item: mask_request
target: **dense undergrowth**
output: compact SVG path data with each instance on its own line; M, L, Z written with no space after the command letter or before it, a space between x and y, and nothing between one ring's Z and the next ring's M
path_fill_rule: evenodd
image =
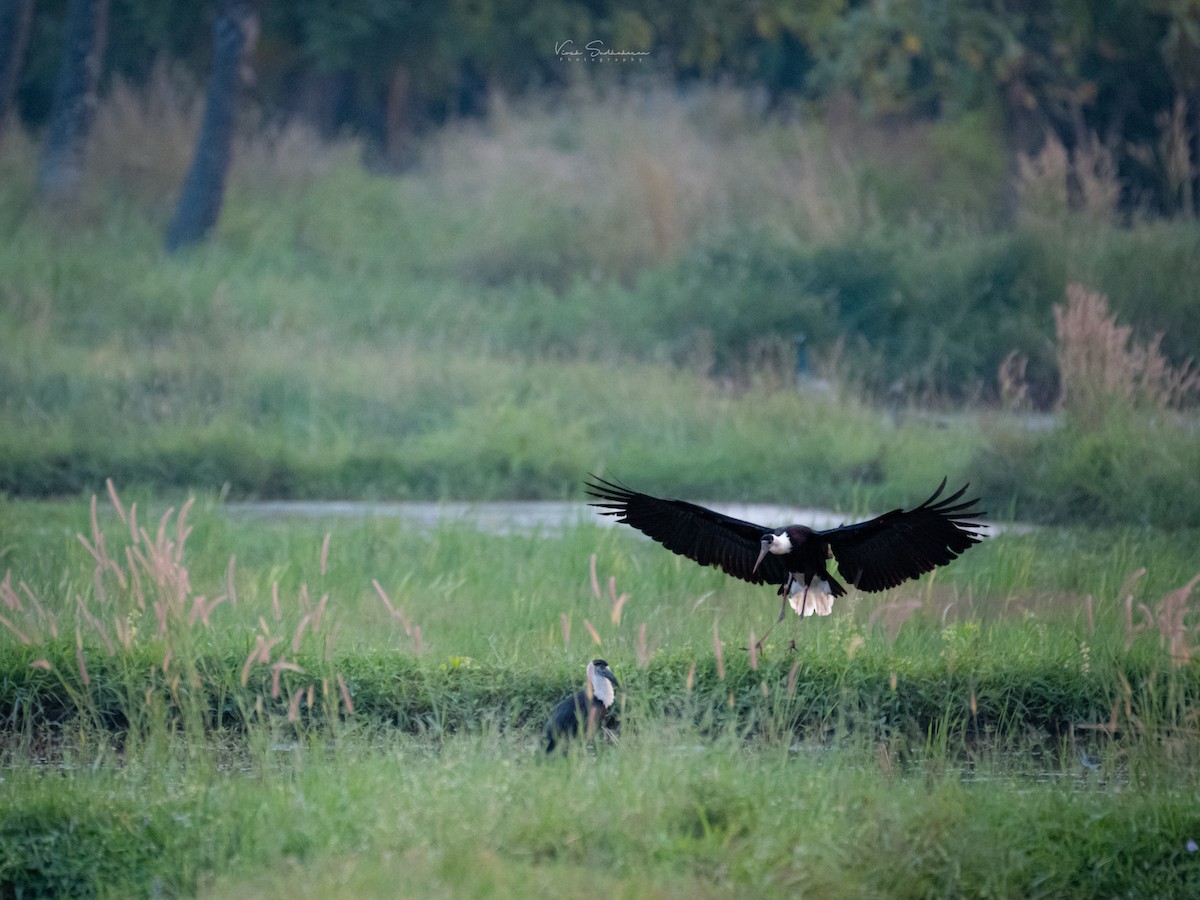
M749 755L724 741L698 741L686 731L670 729L597 752L537 766L503 739L455 738L436 749L400 744L365 752L344 749L326 753L277 748L232 777L202 767L146 766L118 772L72 766L52 781L26 772L13 775L0 848L0 879L37 897L68 894L317 897L348 891L358 896L520 896L537 889L567 893L603 889L629 897L793 896L811 891L826 896L930 897L951 894L1066 897L1123 894L1187 897L1200 885L1200 868L1192 848L1198 826L1194 788L1085 777L1035 787L1018 773L993 770L979 782L934 767L905 776L873 754L838 756L774 751Z

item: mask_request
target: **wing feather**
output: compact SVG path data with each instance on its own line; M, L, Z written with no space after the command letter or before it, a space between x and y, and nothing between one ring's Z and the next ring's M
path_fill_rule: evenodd
M592 475L591 481L586 483L587 493L596 499L590 504L621 522L632 526L670 550L702 565L715 567L732 576L754 584L784 582L789 575L782 563L774 556L766 557L756 572L752 570L760 549L761 537L772 529L734 518L683 500L657 498Z
M817 533L829 543L841 574L861 591L884 591L948 563L981 539L976 521L984 512L973 508L978 499L959 502L968 485L939 501L946 484L944 480L928 501L911 510L896 509L870 520Z

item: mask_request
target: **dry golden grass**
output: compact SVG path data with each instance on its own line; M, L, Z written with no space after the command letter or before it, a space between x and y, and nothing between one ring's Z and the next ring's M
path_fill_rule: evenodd
M1152 607L1144 602L1135 602L1133 587L1147 572L1143 566L1131 574L1121 589L1126 637L1126 650L1132 647L1138 634L1158 632L1160 645L1166 652L1173 666L1177 668L1186 666L1200 649L1196 644L1195 637L1200 627L1189 604L1196 586L1200 581L1200 574L1195 575L1184 585L1168 592Z
M494 102L488 119L451 125L426 140L422 168L443 205L468 217L481 234L480 258L497 260L513 253L513 222L538 215L548 231L538 251L567 253L587 247L600 274L626 275L648 264L668 259L699 239L731 227L751 227L825 239L847 233L863 224L849 166L817 129L764 121L745 92L715 88L682 99L672 91L659 88L646 91L601 93L583 89L554 101Z
M1028 356L1014 349L1002 361L998 370L998 380L1001 402L1004 409L1010 411L1024 411L1029 409L1029 387L1027 376Z
M9 616L0 616L0 622L20 644L36 646L74 628L78 685L90 686L87 655L100 647L107 655L134 659L134 649L147 649L157 662L146 677L143 715L150 728L173 715L163 701L183 716L185 727L203 728L204 701L195 698L206 687L198 663L203 648L211 642L214 628L213 611L224 604L238 606L235 584L236 557L230 556L221 594L211 597L196 591L192 584L184 549L192 528L188 521L192 498L177 511L169 507L153 530L139 523L137 503L125 507L110 479L107 496L127 535L108 535L99 523L97 497L91 497L91 533L76 536L94 562L90 588L75 592L72 614L51 612L23 580L14 587L9 572L0 584L0 600ZM353 703L343 675L332 667L340 628L326 592L316 599L302 583L295 603L281 603L278 582L272 585L271 614L258 616L253 645L240 671L240 685L246 690L253 674L269 673L269 689L250 689L238 701L247 720L285 713L288 723L299 723L302 706L312 715L319 699L327 721L335 721L341 712L353 713ZM319 571L323 578L328 566L331 536L327 534L319 550ZM30 665L53 672L54 665L41 657ZM302 659L324 660L315 671L305 670ZM61 679L65 688L76 679L73 673Z
M1086 134L1072 151L1068 150L1057 136L1048 132L1039 151L1019 156L1016 187L1023 211L1035 217L1056 220L1075 212L1098 221L1111 219L1117 209L1121 194L1121 184L1113 152L1093 134Z
M1054 306L1057 345L1056 352L1061 380L1061 404L1068 414L1082 424L1093 426L1100 424L1112 410L1135 407L1163 410L1180 408L1200 396L1200 373L1191 359L1180 366L1171 366L1160 349L1162 334L1157 334L1144 344L1133 341L1131 327L1118 324L1103 295L1076 284L1067 286L1067 304Z

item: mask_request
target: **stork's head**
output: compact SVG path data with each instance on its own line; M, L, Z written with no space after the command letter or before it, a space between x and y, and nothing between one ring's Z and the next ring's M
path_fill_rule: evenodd
M619 686L615 677L605 660L597 658L588 663L587 670L587 677L593 696L599 700L607 708L613 704L615 697L615 688Z
M765 533L761 540L760 552L751 571L755 572L768 553L779 555L788 554L793 548L793 543L788 533L788 529L777 529L777 530Z

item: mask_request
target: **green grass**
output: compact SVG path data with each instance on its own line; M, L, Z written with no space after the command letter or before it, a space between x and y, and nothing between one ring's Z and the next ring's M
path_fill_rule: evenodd
M760 121L740 94L717 91L686 102L666 95L579 97L554 109L532 103L430 136L418 168L392 179L363 171L353 146L323 146L300 132L243 136L220 226L203 248L168 259L159 246L187 152L128 102L100 110L86 195L72 210L44 211L33 198L34 142L6 132L0 166L0 896L212 896L520 896L596 892L622 896L1192 896L1197 889L1200 664L1192 657L1200 469L1190 411L1117 410L1094 429L1067 420L1034 432L1023 415L989 408L997 360L1023 347L1035 401L1054 400L1052 306L1072 279L1104 292L1142 338L1163 327L1176 360L1195 344L1194 222L1113 225L1060 213L1001 220L1004 172L983 120L838 146L836 122L799 127ZM383 517L266 520L234 514L229 498L579 498L588 471L681 497L828 506L851 518L924 499L941 477L972 482L993 518L1070 524L991 539L936 575L879 596L847 597L832 618L780 625L761 656L746 651L777 614L773 592L699 568L628 532L581 522L531 535L476 535L464 521L420 531ZM541 761L538 726L596 653L613 663L622 685L621 742ZM797 331L828 389L795 381ZM104 496L107 478L122 489L119 509Z
M932 578L880 596L852 596L828 619L784 624L755 661L743 648L775 615L772 593L681 561L626 531L578 523L553 534L488 536L486 554L464 554L464 523L419 532L385 519L264 520L240 518L211 497L191 506L182 520L151 495L132 493L91 513L83 504L6 501L0 509L7 584L0 652L5 765L0 883L29 895L276 894L284 888L315 897L344 884L364 895L500 895L601 885L630 896L828 893L860 896L1035 895L1189 892L1200 871L1187 847L1200 825L1196 817L1200 670L1170 659L1172 628L1163 598L1194 575L1194 533L1044 531L993 538ZM622 686L621 743L539 762L541 717L578 681L583 661L598 652L614 663ZM259 638L279 635L266 660L246 663ZM185 614L233 590L204 621ZM615 623L607 578L628 598ZM405 619L391 615L371 582L376 579ZM165 633L155 635L156 602L167 612ZM1124 596L1133 597L1134 618L1126 624ZM321 624L310 618L326 594ZM118 622L135 627L123 644ZM133 542L129 521L146 528Z
M210 896L323 896L348 891L358 896L522 896L533 890L565 893L609 889L623 896L790 896L809 892L835 896L1088 896L1130 893L1188 897L1200 881L1200 860L1186 848L1199 826L1195 781L1138 784L1069 772L1040 781L1001 763L970 770L895 772L876 754L747 749L725 740L712 742L684 729L669 728L623 739L620 747L538 765L525 745L490 736L453 738L434 748L393 741L329 753L282 746L230 772L141 766L121 772L74 767L52 775L16 772L8 781L0 881L19 873L29 893L73 892L149 896L161 891Z
M605 470L693 496L850 506L908 502L943 476L986 484L989 507L1028 519L1200 525L1192 421L1161 417L1149 433L1142 416L1082 442L1061 429L1029 437L1017 419L974 412L947 423L879 413L995 400L997 364L1014 348L1027 353L1031 396L1046 405L1056 397L1051 309L1073 279L1109 294L1112 306L1143 335L1165 328L1167 351L1179 362L1200 336L1190 258L1196 223L1136 223L1128 228L1072 217L1003 219L995 207L997 169L985 119L842 146L833 123L796 126L760 119L741 94L713 90L688 103L664 94L583 96L556 106L531 101L483 122L454 125L426 139L421 164L398 178L365 172L352 145L324 145L300 131L242 136L220 226L205 245L176 258L162 254L161 234L187 153L133 101L102 108L85 197L70 210L43 210L34 200L35 143L17 132L5 137L0 163L0 492L17 496L78 496L101 490L105 478L161 490L225 491L233 497L576 497L583 472ZM796 335L800 333L811 370L832 382L832 393L795 388ZM145 150L135 171L123 147L137 133ZM1162 458L1146 475L1143 449Z

